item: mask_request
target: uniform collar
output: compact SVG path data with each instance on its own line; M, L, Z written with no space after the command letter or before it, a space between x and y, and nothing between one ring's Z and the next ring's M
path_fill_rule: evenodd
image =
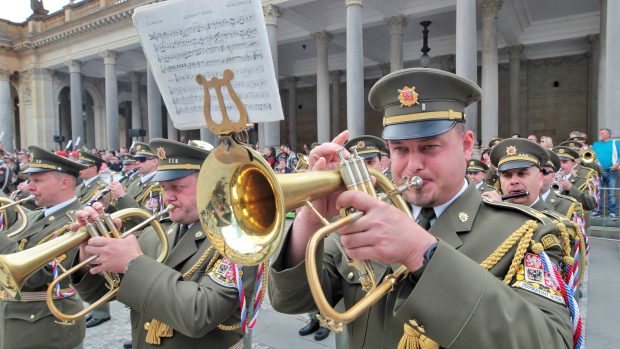
M66 201L56 205L49 208L45 207L43 209L45 217L47 217L66 207L70 205L78 199L74 195L74 197Z
M542 200L546 202L548 197L551 192L550 188L549 191L548 189L545 193L541 193L540 196L541 199L542 197Z
M99 178L99 176L97 175L89 179L88 180L84 179L84 183L83 181L85 187L88 186Z
M143 184L147 183L155 175L157 171L150 172L152 173L147 174L140 178L140 182Z

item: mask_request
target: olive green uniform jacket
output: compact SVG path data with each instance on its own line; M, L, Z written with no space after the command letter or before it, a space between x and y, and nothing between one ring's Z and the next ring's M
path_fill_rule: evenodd
M151 180L147 181L143 184L140 180L132 180L126 188L126 195L118 199L114 206L116 210L128 208L143 208L151 212L156 212L160 210L159 203L161 200L163 193L159 184L160 183Z
M90 199L94 197L96 193L102 190L108 186L108 185L100 176L96 176L96 178L86 186L85 181L82 181L82 183L76 187L76 195L79 201L83 204L87 203Z
M20 302L0 300L0 349L38 348L55 348L62 349L73 348L83 341L85 334L85 323L83 318L72 323L64 323L54 317L48 308L45 301ZM38 244L41 240L71 221L74 212L82 206L77 201L49 216L35 222L36 218L44 215L42 210L33 211L28 213L29 221L25 230L11 240L0 234L0 254L14 253L20 251L22 246L25 250ZM47 265L29 277L22 288L22 292L45 292L53 278L51 266ZM83 302L77 294L70 297L55 301L56 305L62 312L72 314L76 313L83 309ZM62 264L68 270L74 257L77 253L77 247L67 252ZM68 288L68 281L60 284L62 288Z
M475 186L471 185L439 217L429 231L439 239L437 249L419 278L410 276L397 284L395 289L348 326L350 348L395 348L403 333L403 325L411 320L424 327L426 335L444 348L572 348L572 335L568 309L561 304L518 287L512 287L503 283L515 251L514 246L489 272L479 265L508 237L528 220L537 220L537 229L533 235L536 240L547 234L556 234L554 225L545 217L527 207L483 201ZM291 268L284 266L284 247L272 265L269 290L271 303L275 310L287 313L305 313L316 309L307 282L304 262ZM320 271L322 286L332 306L343 298L347 310L365 294L360 285L358 273L347 264L336 244L339 239L331 235L324 243L324 251L319 251L318 263L324 267ZM546 252L554 262L558 262L560 250L554 248ZM382 277L388 268L372 262L377 268L377 277Z
M489 192L494 192L499 194L500 193L498 189L484 182L482 182L480 186L477 187L477 189L480 193Z
M152 228L148 228L140 235L140 245L145 255L137 258L131 263L123 277L116 299L131 308L132 343L134 348L184 349L195 348L228 348L241 340L242 335L239 329L228 331L219 329L218 325L237 325L240 321L239 297L236 286L229 284L231 280L223 280L220 275L226 272L227 265L219 257L210 270L205 270L214 255L212 251L189 280L184 281L182 275L194 265L211 245L205 235L199 222L195 222L175 245L174 241L179 225L174 223L166 230L171 248L168 256L163 264L154 261L160 252L160 241ZM87 274L75 286L86 301L93 302L106 292L103 278L97 275ZM145 342L147 330L154 318L171 326L175 330L171 338L161 338L161 345L152 345ZM252 296L255 283L256 267L244 267L243 283L246 295ZM245 301L251 304L251 297Z
M585 191L580 190L579 188L584 185L587 180L585 177L575 176L572 173L568 179L574 186L568 191L564 191L563 194L568 195L576 199L580 202L585 210L590 211L596 208L597 206L595 198L593 198L587 190Z
M579 202L573 197L561 194L557 194L551 189L545 200L545 204L551 209L563 215L569 219L572 219L574 213L581 209Z

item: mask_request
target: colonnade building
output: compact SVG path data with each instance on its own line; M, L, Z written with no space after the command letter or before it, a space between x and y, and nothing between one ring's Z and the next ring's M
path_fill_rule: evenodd
M620 106L620 1L600 0L262 0L267 31L282 99L285 121L256 124L253 140L264 147L289 142L295 149L306 143L326 141L343 129L349 129L353 135L381 133L381 115L369 107L366 95L375 81L389 72L408 67L427 66L454 72L478 83L483 88L483 99L467 109L467 123L483 146L494 136L507 137L514 133L552 136L557 141L565 139L571 130L583 130L594 140L599 127L608 127L620 133L620 119L613 114ZM131 18L134 8L157 1L149 0L67 0L67 6L53 13L40 9L22 24L0 19L0 129L4 132L0 140L7 149L35 144L54 149L54 134L75 140L92 147L114 149L131 144L130 128L146 130L143 140L158 137L181 140L200 138L214 143L214 136L204 129L178 132L171 122L147 63ZM427 28L427 46L422 31Z

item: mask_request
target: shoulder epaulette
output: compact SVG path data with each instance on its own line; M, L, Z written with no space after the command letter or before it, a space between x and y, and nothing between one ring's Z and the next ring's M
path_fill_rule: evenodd
M535 219L539 222L543 224L549 224L552 222L549 218L539 211L526 206L504 202L500 202L487 200L483 200L484 203L490 206L499 208L503 208L523 213L530 217Z

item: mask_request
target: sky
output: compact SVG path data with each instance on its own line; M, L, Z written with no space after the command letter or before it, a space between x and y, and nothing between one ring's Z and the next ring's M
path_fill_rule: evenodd
M0 0L0 18L9 20L13 22L20 23L26 20L32 13L30 6L30 0ZM45 9L49 10L50 13L56 12L69 3L69 0L43 0L43 4ZM74 2L80 2L78 0Z

